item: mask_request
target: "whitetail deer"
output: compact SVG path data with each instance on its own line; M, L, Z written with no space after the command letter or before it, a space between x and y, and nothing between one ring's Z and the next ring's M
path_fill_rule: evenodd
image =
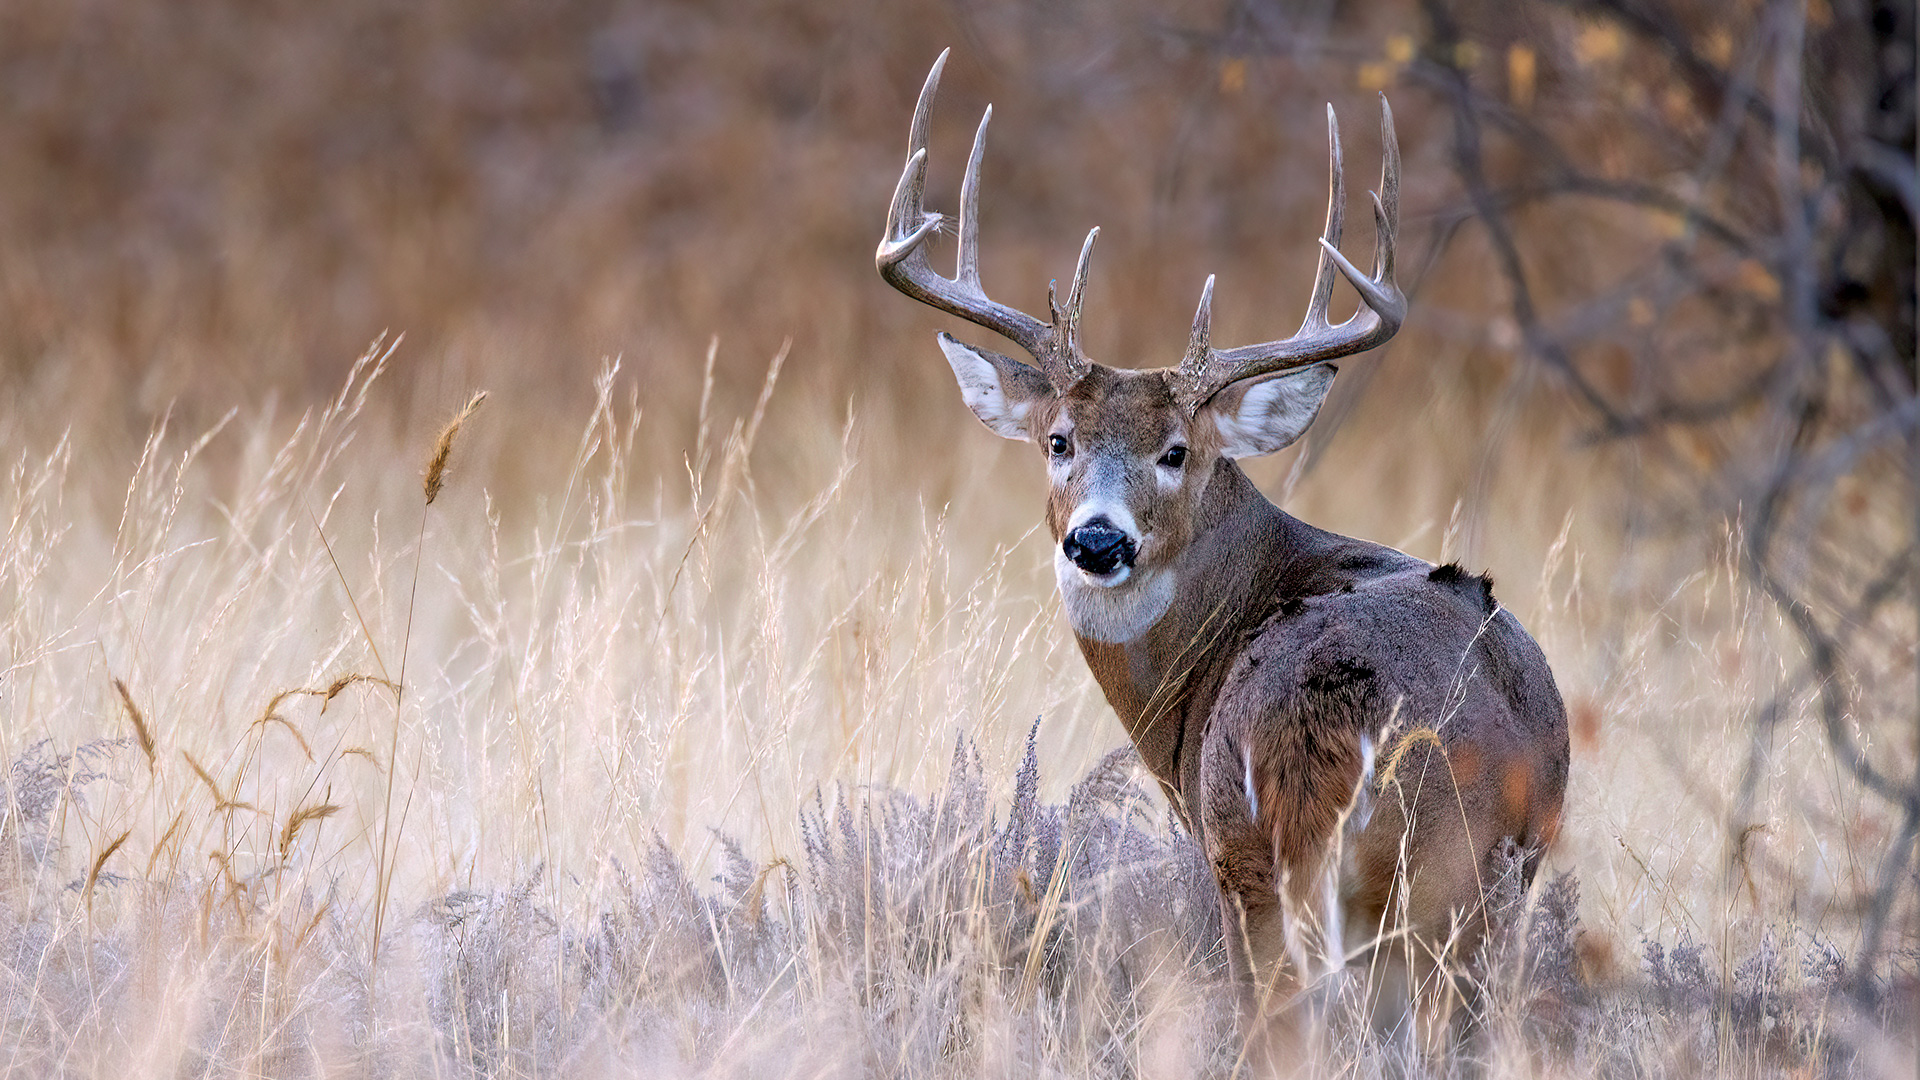
M1228 959L1245 1007L1257 1016L1329 968L1362 961L1377 965L1398 1003L1375 1011L1375 1026L1417 1019L1429 1048L1453 1002L1437 973L1470 956L1486 931L1485 896L1501 854L1518 846L1526 879L1557 831L1569 768L1565 710L1541 650L1493 595L1490 579L1305 525L1268 501L1234 462L1293 443L1314 419L1336 373L1331 360L1377 347L1397 332L1406 308L1394 277L1399 160L1391 113L1382 97L1383 164L1372 275L1363 274L1339 252L1345 194L1338 131L1329 105L1331 191L1314 287L1303 326L1289 339L1224 350L1210 344L1211 277L1205 282L1184 361L1175 369L1118 370L1087 361L1078 331L1095 228L1085 241L1063 309L1050 297L1047 323L986 297L978 268L980 163L990 106L977 131L961 189L957 276L945 279L928 266L926 244L945 219L922 208L931 109L946 53L929 73L912 121L909 153L875 258L882 277L901 292L1015 341L1038 366L937 336L969 406L994 434L1038 444L1052 482L1047 508L1063 605L1087 662L1151 772L1210 859L1219 884ZM1343 324L1327 320L1336 269L1360 294L1362 307ZM1403 930L1390 949L1380 935Z

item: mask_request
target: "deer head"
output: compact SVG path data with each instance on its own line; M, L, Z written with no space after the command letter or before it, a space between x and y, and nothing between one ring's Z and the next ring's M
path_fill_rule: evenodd
M1313 292L1302 327L1288 339L1222 350L1211 345L1212 276L1205 281L1185 357L1176 368L1122 371L1092 362L1084 354L1079 329L1090 255L1100 230L1092 229L1083 245L1063 309L1050 288L1048 321L989 300L981 285L978 264L978 204L980 165L991 106L977 129L961 191L956 275L941 277L927 262L926 241L946 219L922 207L932 104L948 52L943 52L928 75L912 120L908 159L892 202L875 262L883 279L905 294L1010 338L1034 359L1031 364L939 334L938 340L970 408L989 429L1005 438L1031 442L1042 451L1051 482L1047 520L1057 544L1056 567L1070 618L1081 635L1108 642L1128 641L1164 614L1177 586L1179 561L1203 525L1201 510L1210 483L1235 459L1271 453L1293 443L1313 421L1333 381L1333 359L1374 348L1397 332L1407 305L1394 280L1394 242L1398 219L1398 152L1390 110L1382 97L1383 168L1380 191L1374 198L1376 245L1373 274L1360 273L1338 250L1343 228L1344 186L1337 126L1329 105L1331 191ZM1361 295L1362 307L1344 323L1330 324L1327 313L1337 269Z

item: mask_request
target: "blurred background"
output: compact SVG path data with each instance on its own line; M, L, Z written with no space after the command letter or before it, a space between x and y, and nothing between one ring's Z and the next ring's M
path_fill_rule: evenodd
M1400 272L1413 314L1389 347L1349 362L1309 439L1253 470L1266 491L1314 524L1490 569L1546 646L1574 715L1577 787L1566 845L1630 942L1631 879L1682 829L1682 874L1727 910L1812 912L1860 936L1859 970L1913 963L1916 927L1920 398L1915 393L1914 9L1898 0L1387 0L730 2L11 0L0 8L0 442L19 463L71 436L74 512L112 521L151 430L209 430L230 412L291 416L336 394L370 341L402 337L366 419L404 480L440 422L477 386L492 392L457 467L511 526L563 477L608 358L640 410L630 485L681 494L700 483L705 417L749 412L774 354L786 356L754 458L755 496L774 512L799 511L851 445L864 533L877 550L912 552L923 517L946 515L951 577L964 582L1016 550L1014 592L1050 591L1034 542L1042 479L1027 450L987 436L962 407L932 332L982 336L887 289L871 266L919 85L941 48L953 47L933 128L928 205L951 212L979 111L994 104L982 194L984 281L995 299L1035 312L1093 224L1103 226L1084 321L1091 355L1119 367L1177 363L1202 280L1217 273L1215 341L1228 345L1285 336L1304 312L1326 196L1325 103L1340 115L1350 196L1347 251L1361 260L1372 239L1362 194L1377 174L1379 94L1391 96L1404 158ZM1035 708L1013 702L1004 743L1013 748ZM243 456L213 443L205 468L237 472ZM1119 730L1071 728L1094 757Z

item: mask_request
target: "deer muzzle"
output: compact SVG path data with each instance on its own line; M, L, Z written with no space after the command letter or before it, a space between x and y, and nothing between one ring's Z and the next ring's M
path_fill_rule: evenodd
M1062 544L1062 552L1069 561L1089 575L1106 576L1133 565L1137 550L1134 540L1125 532L1103 517L1096 517L1068 533Z

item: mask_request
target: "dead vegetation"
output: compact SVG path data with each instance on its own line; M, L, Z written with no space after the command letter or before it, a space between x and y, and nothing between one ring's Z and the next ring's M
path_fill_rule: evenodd
M1026 300L1062 273L1087 225L1105 226L1086 306L1090 353L1124 365L1178 357L1200 281L1219 272L1216 327L1240 341L1270 336L1272 298L1303 294L1322 190L1321 100L1357 119L1390 86L1403 148L1411 322L1391 349L1346 365L1319 427L1255 478L1306 520L1494 573L1551 660L1572 714L1576 759L1564 833L1530 895L1494 889L1511 925L1474 973L1484 1030L1461 1053L1497 1075L1911 1076L1920 943L1913 847L1915 592L1912 355L1898 303L1900 168L1846 156L1899 133L1853 93L1896 42L1876 6L1761 4L1737 21L1706 5L1393 3L1339 10L1235 3L1170 14L1143 4L882 5L857 14L767 0L718 18L704 5L79 5L27 0L0 19L0 758L0 1071L25 1075L1232 1075L1238 1060L1204 868L1132 764L1055 611L1033 462L972 429L919 317L870 270L905 106L937 49L956 45L945 89L957 114L996 101L986 276ZM1320 987L1326 1072L1372 1077L1427 1068L1353 1027L1354 985ZM1782 155L1781 103L1805 97L1808 159ZM931 147L950 166L966 152L960 123Z

